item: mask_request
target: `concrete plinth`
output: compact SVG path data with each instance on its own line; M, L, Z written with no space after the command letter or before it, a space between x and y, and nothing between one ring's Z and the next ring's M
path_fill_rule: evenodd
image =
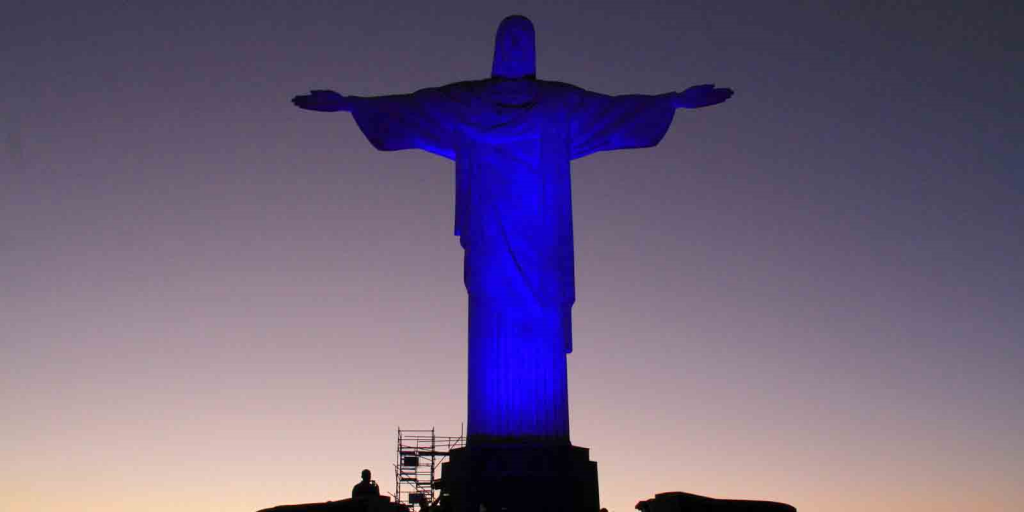
M448 461L442 465L442 506L448 512L480 512L481 503L490 512L599 512L599 498L596 462L589 460L589 449L570 445L532 446L473 445L453 450Z

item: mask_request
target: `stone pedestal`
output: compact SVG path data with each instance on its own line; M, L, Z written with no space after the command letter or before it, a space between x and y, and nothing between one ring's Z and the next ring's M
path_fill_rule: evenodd
M570 445L532 446L473 445L451 451L449 461L442 465L442 507L448 512L480 512L481 503L490 512L599 512L597 464L589 459L589 449Z

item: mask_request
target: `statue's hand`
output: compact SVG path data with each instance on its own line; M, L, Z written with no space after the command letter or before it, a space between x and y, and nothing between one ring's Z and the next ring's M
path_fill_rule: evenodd
M292 103L303 109L324 112L351 111L351 101L347 98L332 90L313 90L307 95L296 96L292 99Z
M676 94L674 101L676 108L687 108L692 109L705 107L718 104L726 101L733 95L733 91L728 88L715 88L715 84L704 84L690 87L681 93Z

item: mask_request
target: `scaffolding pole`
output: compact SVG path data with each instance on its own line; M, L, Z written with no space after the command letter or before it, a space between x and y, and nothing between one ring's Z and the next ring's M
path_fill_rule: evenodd
M404 430L398 427L395 471L396 482L394 499L396 503L408 505L411 509L418 508L421 502L434 503L436 475L452 449L462 447L465 443L463 435L456 436L437 436L434 428L427 430Z

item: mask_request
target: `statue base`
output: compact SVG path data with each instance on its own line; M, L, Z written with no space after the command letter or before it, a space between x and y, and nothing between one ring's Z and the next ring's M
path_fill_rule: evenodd
M599 512L597 464L589 459L589 449L570 445L494 445L484 444L455 449L450 452L449 461L442 464L442 475L438 486L442 491L441 508L447 512L481 512L481 505L489 512Z

